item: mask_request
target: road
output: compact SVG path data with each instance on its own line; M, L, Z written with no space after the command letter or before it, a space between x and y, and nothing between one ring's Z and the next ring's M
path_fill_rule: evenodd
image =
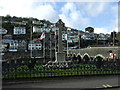
M29 81L31 80L27 81L18 81L16 82L12 81L6 84L3 84L2 88L4 89L2 90L7 90L3 88L6 88L31 88L33 90L36 88L39 88L37 89L42 88L75 88L77 89L82 88L86 89L84 88L94 88L111 87L118 86L119 84L118 80L119 81L120 74L119 76L117 75L106 75L104 76L83 76L77 77L61 78L50 79L42 80L35 80ZM119 90L117 87L115 90ZM112 88L111 90L113 90Z

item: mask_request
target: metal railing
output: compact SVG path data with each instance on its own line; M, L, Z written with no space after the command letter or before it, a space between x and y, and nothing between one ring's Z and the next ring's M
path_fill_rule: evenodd
M70 66L69 65L66 69L66 67L57 67L57 68L53 66L52 66L48 68L49 67L44 67L45 63L41 62L44 60L33 59L29 60L27 58L23 60L15 60L7 61L2 63L2 78L5 79L9 79L26 78L37 78L50 77L54 77L69 76L73 76L90 75L94 75L111 74L120 74L120 60L118 59L117 59L114 61L101 61L101 63L97 61L89 61L89 64L88 62L84 62L83 60L80 62L78 62L74 61L74 64Z

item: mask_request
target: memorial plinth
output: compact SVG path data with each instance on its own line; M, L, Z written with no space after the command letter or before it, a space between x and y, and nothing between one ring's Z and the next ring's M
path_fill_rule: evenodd
M65 61L65 53L63 52L56 52L56 60L54 60L58 62L61 61Z

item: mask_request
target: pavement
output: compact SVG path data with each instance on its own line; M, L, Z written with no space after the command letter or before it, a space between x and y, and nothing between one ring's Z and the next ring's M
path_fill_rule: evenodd
M39 90L44 89L52 89L57 90L55 89L60 90L58 89L62 90L65 89L65 90L67 89L78 90L76 89L81 90L94 90L98 89L102 90L106 89L115 90L120 90L119 80L120 75L101 75L97 76L88 76L66 77L55 78L47 79L37 79L21 80L13 80L3 81L2 90L10 90L10 89L12 90L17 89L24 90L28 89L30 90L41 89Z

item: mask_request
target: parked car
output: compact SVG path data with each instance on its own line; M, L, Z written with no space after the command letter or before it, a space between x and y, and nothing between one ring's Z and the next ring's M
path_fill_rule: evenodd
M78 49L78 46L72 46L74 47L70 47L67 49Z

